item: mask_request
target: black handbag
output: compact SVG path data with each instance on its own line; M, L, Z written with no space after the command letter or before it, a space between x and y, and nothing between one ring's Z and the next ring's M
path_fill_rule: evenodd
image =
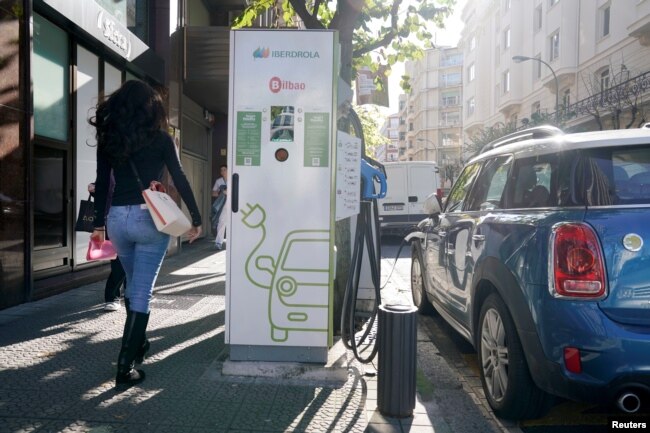
M94 203L90 194L87 200L80 200L79 212L77 220L75 226L75 230L79 231L92 233L94 229L93 225L94 221Z

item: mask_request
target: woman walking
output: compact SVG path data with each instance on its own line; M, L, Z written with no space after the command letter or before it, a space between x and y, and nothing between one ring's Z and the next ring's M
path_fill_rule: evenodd
M136 362L141 363L150 345L145 335L149 318L151 298L156 279L171 237L157 230L144 201L136 174L140 177L143 185L149 185L153 181L160 181L166 166L176 187L189 210L193 226L188 233L190 243L201 235L201 217L188 181L181 167L172 138L166 133L167 119L161 97L156 91L144 82L132 80L126 82L106 100L98 104L96 116L88 121L96 128L97 147L97 178L95 188L96 200L93 238L103 241L107 229L126 274L125 302L127 313L117 367L116 386L127 387L142 382L145 377L144 371L133 368ZM111 207L105 222L104 211L110 180L111 169L114 175L115 183Z

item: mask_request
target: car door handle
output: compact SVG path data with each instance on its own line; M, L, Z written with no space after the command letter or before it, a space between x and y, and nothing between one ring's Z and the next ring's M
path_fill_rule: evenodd
M472 236L472 239L476 242L481 242L485 241L485 235L478 235L476 234Z

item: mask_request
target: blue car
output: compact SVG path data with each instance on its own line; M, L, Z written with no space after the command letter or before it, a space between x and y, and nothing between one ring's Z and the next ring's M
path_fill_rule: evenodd
M650 129L621 130L566 134L553 127L540 127L511 134L496 142L466 164L443 205L434 195L427 200L428 218L420 222L412 244L412 297L422 313L433 309L477 349L482 383L488 402L499 417L513 419L537 418L550 407L554 395L573 400L615 404L623 412L634 413L650 402L650 212Z

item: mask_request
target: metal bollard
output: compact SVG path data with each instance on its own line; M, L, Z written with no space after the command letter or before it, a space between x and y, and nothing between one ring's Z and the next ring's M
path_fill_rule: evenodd
M378 385L377 394L379 411L386 416L401 418L412 416L415 406L417 350L417 308L409 305L380 305L378 313Z

